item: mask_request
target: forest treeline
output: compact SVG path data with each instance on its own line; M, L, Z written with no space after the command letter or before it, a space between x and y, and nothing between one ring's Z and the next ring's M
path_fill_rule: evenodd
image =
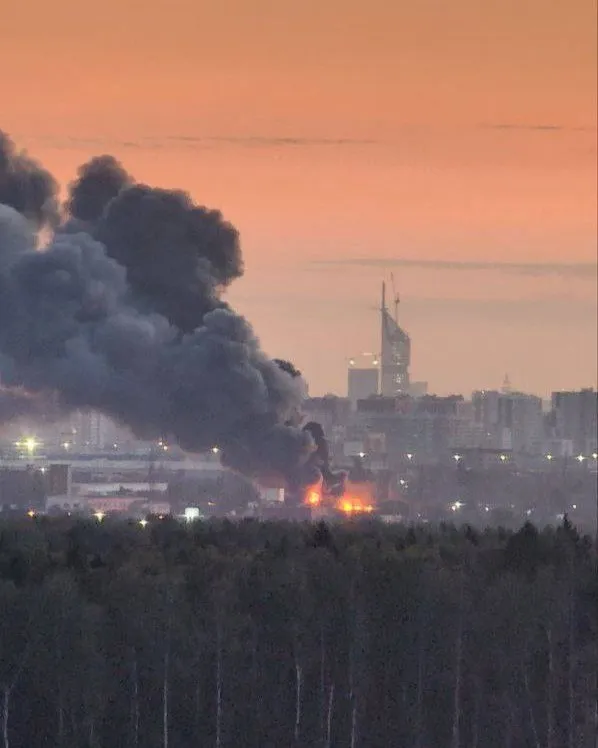
M0 748L593 748L597 726L598 594L595 547L569 524L541 531L528 524L516 532L440 526L386 526L376 522L338 525L214 521L187 526L168 520L150 522L146 527L126 522L39 518L0 524Z

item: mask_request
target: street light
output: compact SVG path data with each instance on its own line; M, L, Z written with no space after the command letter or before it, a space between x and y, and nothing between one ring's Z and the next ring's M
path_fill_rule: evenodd
M548 461L552 461L553 457L553 455L552 454L548 454L547 453L546 458Z
M581 454L579 454L576 458L579 463L581 464L585 460L585 456Z
M458 454L454 454L453 457L453 458L457 464L462 460L462 455Z
M27 437L19 441L15 442L15 446L20 449L26 452L31 459L34 455L36 450L40 445L37 439L33 437Z
M407 453L406 456L409 461L412 461L414 456L414 454L412 453Z
M34 453L38 445L38 443L35 437L30 437L24 440L24 445L29 455L32 456Z

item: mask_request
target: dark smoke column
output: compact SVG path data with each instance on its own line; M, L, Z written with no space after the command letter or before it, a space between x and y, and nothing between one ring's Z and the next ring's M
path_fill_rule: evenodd
M106 246L108 255L125 268L133 302L146 311L155 311L163 315L180 331L188 334L201 325L205 314L224 305L219 298L221 290L243 274L243 266L237 230L217 211L194 205L187 193L138 185L124 190L110 202L95 231L95 236Z
M318 482L322 478L322 486L324 491L333 495L339 495L343 493L345 474L332 472L330 464L329 446L320 423L312 421L303 426L303 433L309 436L314 446L314 449L298 474L294 475L287 485L287 502L292 505L303 504L307 487ZM301 372L290 362L282 359L274 359L281 370L289 374L292 378L297 380L302 378ZM299 425L302 419L299 409L293 415L293 425Z
M73 409L95 409L127 425L143 439L171 438L190 452L204 452L218 445L224 464L260 482L276 479L296 486L319 473L311 460L315 445L309 433L294 426L305 392L300 381L264 354L249 323L220 299L221 291L243 271L237 231L216 211L195 205L187 194L140 185L128 186L119 165L102 157L83 168L70 194L71 221L87 218L85 230L59 231L42 251L35 251L35 237L23 221L11 208L0 209L0 347L4 408L6 413L30 406L31 400L54 403L63 413ZM27 181L29 162L12 159L15 182ZM22 202L14 201L27 217L32 213ZM116 175L103 190L105 174Z

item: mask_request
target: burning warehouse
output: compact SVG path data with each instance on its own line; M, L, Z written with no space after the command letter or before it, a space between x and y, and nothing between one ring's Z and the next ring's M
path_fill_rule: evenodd
M303 432L310 436L313 447L311 453L299 472L289 480L285 488L285 503L288 508L307 507L313 510L320 509L336 510L348 515L373 512L374 503L374 489L372 476L357 461L349 472L341 471L335 472L331 469L329 447L322 426L313 420L303 426ZM301 379L301 373L289 362L277 360L278 365L296 379ZM294 414L295 421L300 420L301 416L299 411Z

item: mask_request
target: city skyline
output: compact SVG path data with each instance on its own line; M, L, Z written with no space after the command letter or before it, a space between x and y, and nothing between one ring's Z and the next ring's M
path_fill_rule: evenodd
M231 287L228 299L250 320L269 355L292 359L305 372L312 392L343 391L347 356L370 347L378 326L374 307L380 275L394 270L404 300L403 317L413 339L413 379L429 379L431 388L442 393L499 385L506 370L519 389L541 393L597 384L596 265L596 66L595 3L585 0L569 5L530 0L517 5L459 0L449 6L432 0L421 4L343 2L291 4L232 0L204 7L185 2L170 13L161 0L146 4L142 20L136 10L107 0L99 16L71 0L61 0L49 9L41 3L11 6L0 33L0 64L11 73L1 78L0 96L10 104L0 125L48 167L65 187L83 161L99 152L113 152L140 181L188 190L197 201L219 209L240 231L247 273Z

